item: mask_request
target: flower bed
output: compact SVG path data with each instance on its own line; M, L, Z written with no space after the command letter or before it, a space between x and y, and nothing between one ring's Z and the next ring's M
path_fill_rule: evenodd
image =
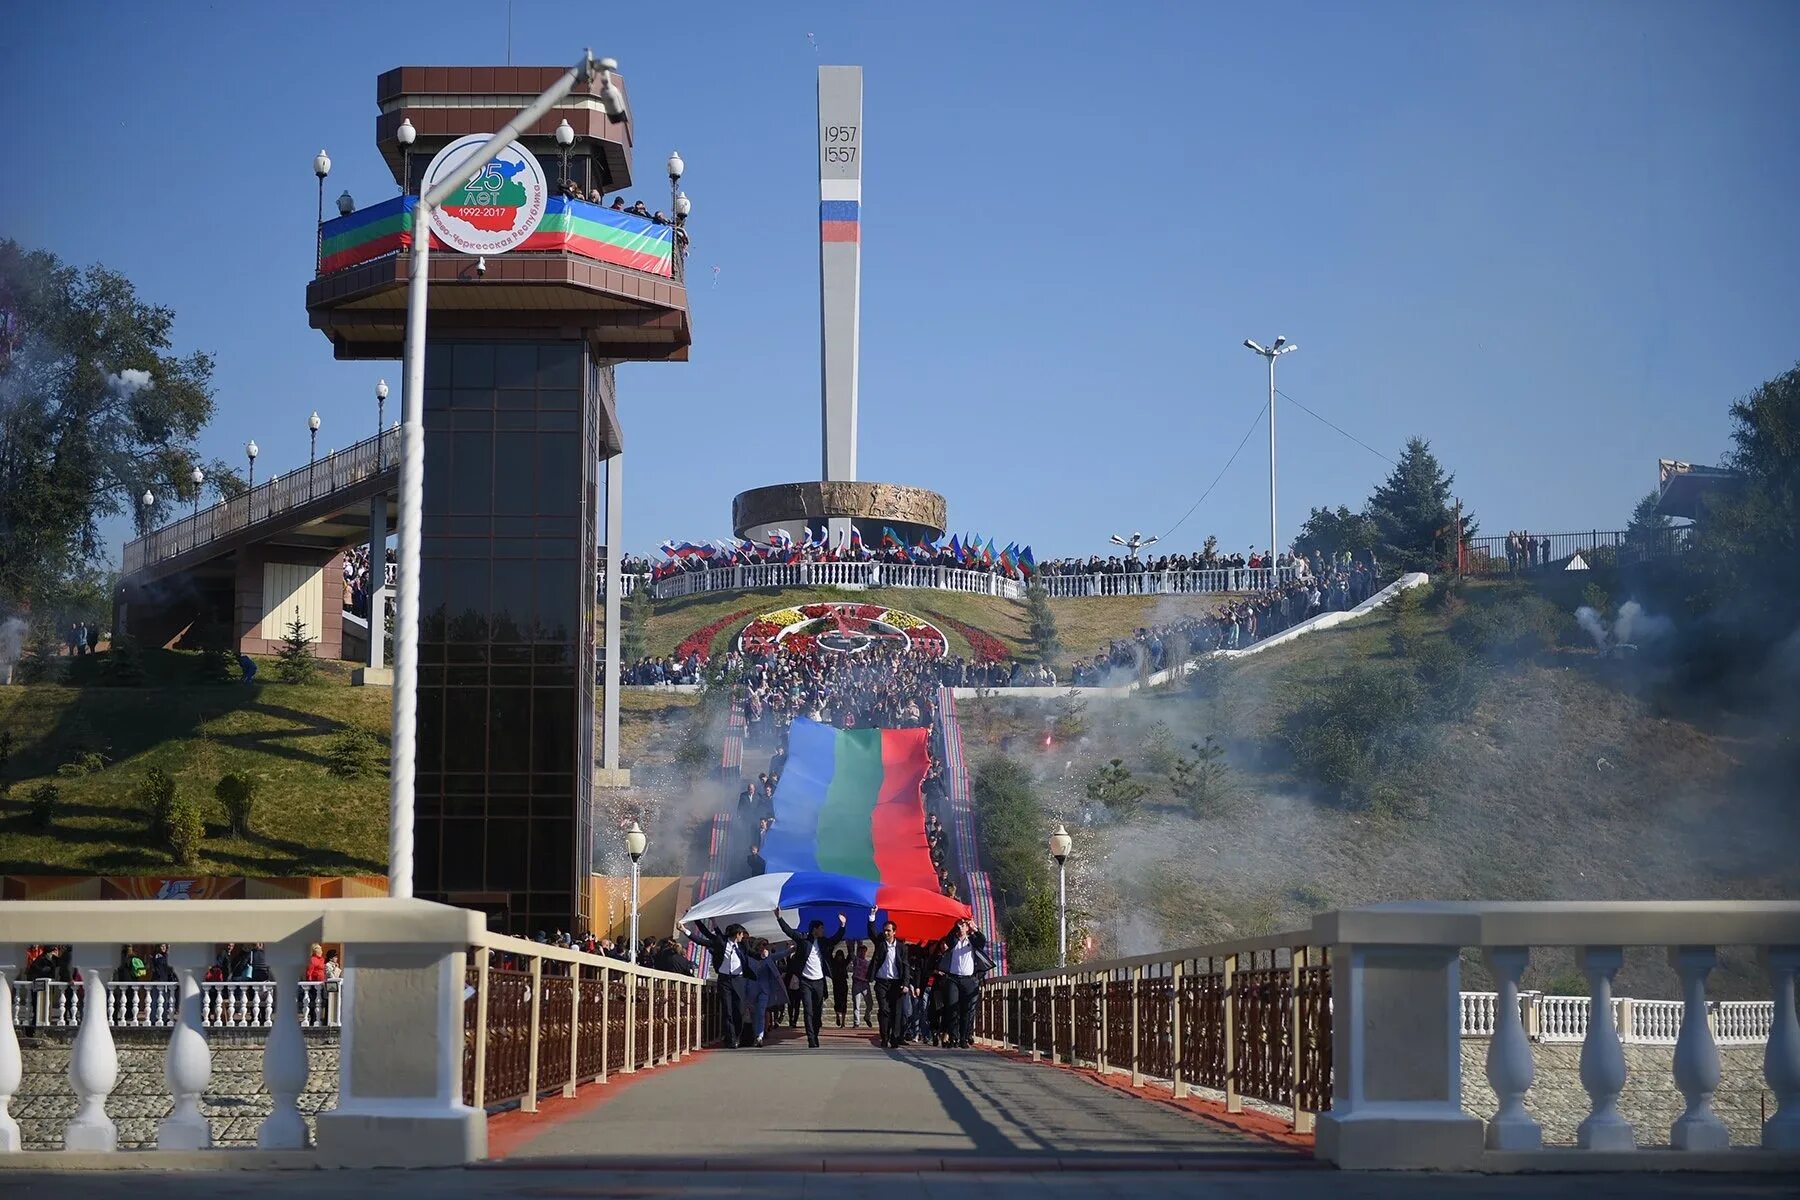
M900 639L912 650L940 657L948 650L944 633L922 618L877 604L818 602L766 613L749 622L738 636L737 645L745 653L766 653L781 645L805 654L819 648L842 652L859 652L880 639Z
M675 658L682 659L697 654L703 657L709 656L711 644L720 632L728 626L751 615L754 610L746 609L731 614L705 626L691 634L678 645L675 652Z
M925 610L933 620L948 626L963 636L968 642L977 662L1003 662L1010 659L1011 653L1006 644L986 632L937 612Z

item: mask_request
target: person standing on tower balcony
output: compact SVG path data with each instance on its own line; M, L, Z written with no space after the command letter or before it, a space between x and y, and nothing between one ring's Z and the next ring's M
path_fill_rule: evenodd
M801 1004L809 1048L818 1048L829 956L832 950L845 936L847 917L842 913L838 914L839 930L829 937L825 936L823 921L813 919L804 935L788 923L778 908L773 911L782 930L794 943L794 959L797 965L796 973L799 983Z

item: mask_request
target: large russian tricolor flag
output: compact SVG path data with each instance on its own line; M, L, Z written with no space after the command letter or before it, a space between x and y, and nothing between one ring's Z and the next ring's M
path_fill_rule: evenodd
M927 729L838 729L798 717L789 731L788 754L774 798L775 823L765 835L762 854L770 873L820 871L935 891L938 885L925 836L921 786L929 764Z

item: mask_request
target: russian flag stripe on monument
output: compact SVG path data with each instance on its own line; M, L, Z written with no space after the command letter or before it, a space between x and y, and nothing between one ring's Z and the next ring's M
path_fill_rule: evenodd
M820 204L821 238L823 242L859 242L860 200L822 200Z

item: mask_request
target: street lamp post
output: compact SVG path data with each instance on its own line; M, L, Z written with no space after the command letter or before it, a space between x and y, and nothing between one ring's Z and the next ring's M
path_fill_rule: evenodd
M199 529L197 521L198 502L205 479L204 469L197 465L193 469L191 475L191 481L193 485L193 493L191 498L193 527L191 535L191 548L198 546L199 538Z
M245 450L248 462L248 484L245 492L246 508L246 524L251 523L253 497L255 488L254 477L255 462L259 453L259 448L253 439L246 444Z
M416 130L409 117L403 119L396 132L397 140L403 150L403 172L401 184L401 194L405 196L410 190L410 158L411 148L416 138Z
M378 381L376 395L378 403L377 443L378 469L385 469L384 443L385 423L385 401L389 394L389 388L384 378Z
M316 256L315 273L319 274L322 264L323 187L331 167L331 160L322 148L315 158L313 164L318 186Z
M1276 502L1276 400L1275 361L1278 356L1297 350L1297 346L1288 342L1284 336L1279 335L1267 350L1252 339L1246 339L1243 344L1267 360L1269 385L1268 415L1269 419L1269 509L1270 531L1268 552L1270 556L1270 580L1274 580L1273 561L1278 549Z
M682 279L683 274L679 243L677 232L681 226L678 211L684 198L679 188L679 183L685 169L685 164L677 151L672 151L666 165L671 187L671 199L670 220L673 226L671 234L671 256L673 276L678 281Z
M144 532L148 533L152 528L156 498L153 492L147 489L140 499Z
M475 151L443 173L438 183L421 193L414 210L413 229L419 232L411 247L404 348L395 627L390 802L389 892L394 898L410 898L413 894L419 592L424 456L422 410L428 306L431 212L514 140L546 114L579 83L601 77L600 104L609 117L620 118L627 114L623 94L611 77L618 64L610 58L595 60L590 49L575 65Z
M313 478L314 466L316 458L316 446L317 434L321 425L320 415L314 410L308 421L310 439L309 448L308 497L311 501L314 493Z
M647 837L635 819L625 837L626 847L631 860L630 939L630 960L635 964L638 954L639 940L639 861L647 847Z
M1072 849L1072 838L1060 822L1051 835L1049 841L1050 853L1058 867L1058 967L1067 967L1067 943L1068 939L1066 881L1066 861Z
M569 180L568 169L569 150L575 138L575 132L565 117L555 131L555 139L561 153L561 178L563 188L566 194Z

